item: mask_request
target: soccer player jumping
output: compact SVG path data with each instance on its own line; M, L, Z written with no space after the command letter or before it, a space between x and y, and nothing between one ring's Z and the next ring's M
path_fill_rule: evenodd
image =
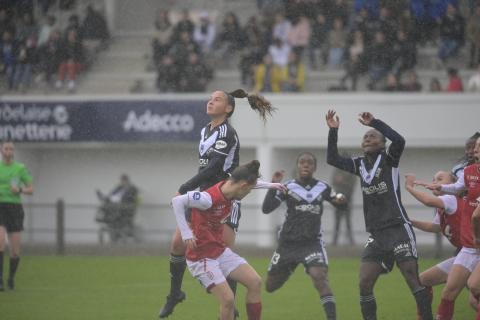
M340 156L337 149L338 131L340 123L339 118L334 110L329 110L326 116L326 121L329 128L327 162L336 167L359 176L362 191L365 222L367 231L370 235L362 255L360 270L360 301L363 320L376 320L376 303L373 291L376 282L379 276L392 270L395 262L402 273L414 297L423 320L433 320L429 296L426 288L422 286L419 280L415 235L411 223L401 202L399 180L399 163L405 144L404 138L386 124L368 112L364 112L359 115L359 120L362 125L373 127L365 133L361 145L364 155L359 157L348 158ZM386 149L386 138L392 141L390 146Z

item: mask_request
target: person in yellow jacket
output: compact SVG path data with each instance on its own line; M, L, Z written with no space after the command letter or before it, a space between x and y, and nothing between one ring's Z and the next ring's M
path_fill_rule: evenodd
M281 87L286 75L286 67L282 67L274 64L272 58L270 54L266 54L263 58L263 62L258 65L255 71L255 92L281 92Z
M304 91L305 87L305 66L303 62L298 58L297 54L292 51L289 55L288 59L288 63L286 67L282 71L284 74L280 77L283 79L281 88L282 92L300 92Z

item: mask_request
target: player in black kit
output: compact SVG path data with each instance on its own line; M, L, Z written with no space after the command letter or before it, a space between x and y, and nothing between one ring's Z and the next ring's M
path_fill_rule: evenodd
M214 91L207 102L206 111L211 120L202 130L199 146L199 170L197 174L180 186L176 195L180 195L198 188L202 191L229 177L230 173L238 166L240 143L236 131L230 124L228 120L235 111L235 98L247 98L251 108L259 113L264 122L267 116L274 110L269 101L256 94L248 94L243 90L239 89L232 92ZM184 300L186 296L181 290L182 282L186 266L185 255L186 247L177 228L173 237L171 245L170 266L171 283L170 292L159 315L160 318L168 317L173 311L176 305ZM235 231L237 230L240 216L239 203L232 207L232 212L226 224L229 228L224 228L224 240L227 246L231 247L235 240ZM233 292L235 292L236 283L228 279Z
M323 211L323 201L327 201L334 205L342 205L346 199L340 194L336 194L328 184L313 177L318 162L312 153L304 152L297 157L297 178L284 184L288 190L287 194L274 190L269 190L264 200L262 208L263 213L267 214L279 207L284 200L287 206L287 213L279 235L279 245L274 253L269 266L266 287L267 292L272 292L278 289L285 283L296 268L298 264L302 263L306 270L319 294L328 320L336 320L336 310L335 299L328 282L328 259L322 238L321 219ZM278 171L273 174L272 182L280 182L283 178L283 171Z
M405 141L403 137L379 119L375 119L371 113L366 112L360 113L359 120L363 125L373 127L364 134L361 146L365 156L351 158L341 157L338 152L337 146L338 132L340 121L335 111L329 110L326 116L326 122L329 127L327 161L331 165L359 176L363 197L363 204L366 229L370 236L363 251L360 272L360 302L363 319L368 320L376 319L376 303L373 291L374 285L381 274L391 271L395 261L415 298L420 315L423 320L433 320L432 313L427 290L421 284L419 280L415 236L410 222L401 201L399 181L399 161L405 145ZM386 149L386 138L392 141L390 146Z

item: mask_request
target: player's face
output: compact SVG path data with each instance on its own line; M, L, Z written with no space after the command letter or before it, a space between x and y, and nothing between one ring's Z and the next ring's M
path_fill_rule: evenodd
M365 154L370 154L377 153L381 150L385 148L385 144L383 136L380 132L374 129L372 129L367 131L363 137L362 143L361 146Z
M474 155L475 161L476 163L480 163L480 139L479 137L476 141L476 143L474 149Z
M212 118L220 116L226 116L226 114L232 111L232 107L228 105L228 98L227 98L225 93L221 91L215 91L211 96L208 101L207 106L207 115L208 115Z
M470 162L474 161L474 149L476 140L474 139L468 139L465 145L465 156L468 162Z
M315 160L311 155L307 154L303 154L298 158L297 165L297 173L299 178L302 179L307 179L312 177L316 169Z
M14 147L13 143L9 142L5 142L7 143L3 143L1 147L1 151L2 159L5 161L9 161L13 159L14 155Z
M433 178L433 183L438 184L449 184L453 182L453 180L451 174L447 172L442 171L438 171ZM437 190L433 190L432 193L436 196L438 196L442 194L442 192Z

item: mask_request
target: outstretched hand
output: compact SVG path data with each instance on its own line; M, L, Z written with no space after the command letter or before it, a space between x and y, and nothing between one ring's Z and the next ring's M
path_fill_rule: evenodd
M272 182L277 183L282 181L284 177L285 173L285 171L283 170L279 170L275 171L272 177Z
M369 112L363 112L359 114L359 119L358 119L360 123L366 126L370 126L372 121L375 119L373 115Z
M338 115L336 115L336 111L332 110L328 110L327 114L326 115L326 121L329 128L339 128L339 125L340 123Z

